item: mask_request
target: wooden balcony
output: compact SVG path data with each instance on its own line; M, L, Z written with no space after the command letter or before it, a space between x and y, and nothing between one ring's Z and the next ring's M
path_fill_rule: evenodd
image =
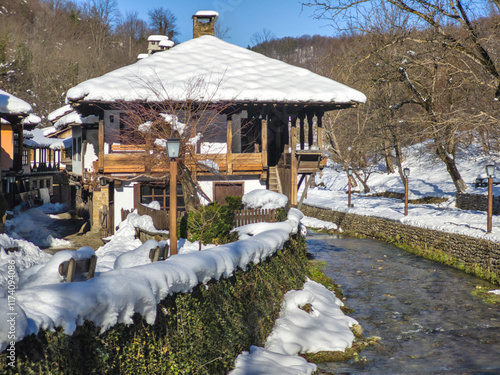
M261 153L247 153L225 154L195 154L196 163L191 157L186 157L185 159L189 168L197 174L201 175L217 173L228 175L255 174L261 174L264 170L263 158ZM122 146L119 151L115 148L112 153L101 155L100 160L94 162L94 168L104 174L139 174L148 172L154 174L165 174L168 169L168 164L158 163L152 163L150 159L145 157L148 155L137 146L133 146L129 151Z

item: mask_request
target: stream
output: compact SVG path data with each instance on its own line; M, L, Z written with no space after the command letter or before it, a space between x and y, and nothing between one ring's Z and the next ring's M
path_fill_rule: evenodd
M366 348L359 354L367 361L319 364L318 368L326 373L349 374L500 374L500 307L488 305L470 294L478 286L494 289L500 288L488 282L454 269L416 256L391 245L376 240L344 238L326 234L308 233L307 239L308 251L314 254L315 259L329 263L325 273L342 286L347 305L355 311L349 315L358 321L364 329L364 336L381 336L380 344Z

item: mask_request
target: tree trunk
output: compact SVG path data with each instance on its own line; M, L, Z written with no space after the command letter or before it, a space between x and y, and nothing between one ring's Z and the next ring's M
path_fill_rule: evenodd
M182 188L186 211L191 211L196 209L200 204L197 190L197 186L188 168L181 161L178 165L178 179L181 184Z
M386 139L384 141L384 157L386 166L387 174L391 174L395 172L394 169L393 161L392 157L390 141Z
M447 170L456 188L457 192L463 192L467 189L467 185L463 180L459 172L454 159L450 156L436 138L434 141L436 145L436 150L437 154L441 160L445 163Z

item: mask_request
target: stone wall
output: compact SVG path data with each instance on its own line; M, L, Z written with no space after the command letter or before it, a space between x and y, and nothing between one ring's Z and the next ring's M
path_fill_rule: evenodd
M400 242L414 247L431 248L440 250L449 256L456 259L456 265L461 264L463 268L473 269L479 266L483 270L500 276L500 243L485 240L468 236L415 227L386 219L359 215L335 211L303 205L301 211L308 216L335 223L345 232L350 232L383 240L396 239Z
M487 206L488 196L483 194L476 194L456 193L456 207L460 209L467 210L487 211ZM500 215L500 196L493 196L493 215Z

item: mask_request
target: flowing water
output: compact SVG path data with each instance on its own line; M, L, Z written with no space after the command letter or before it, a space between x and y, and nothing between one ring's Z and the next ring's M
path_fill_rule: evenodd
M454 269L415 256L388 244L374 240L342 238L330 235L309 233L307 239L308 249L317 259L328 263L326 274L342 285L348 306L355 310L350 315L363 326L365 336L381 336L380 344L363 350L360 355L366 358L366 362L328 363L317 366L325 373L343 374L500 374L500 307L486 305L479 298L471 296L471 292L478 286L496 289L500 288L487 282Z

